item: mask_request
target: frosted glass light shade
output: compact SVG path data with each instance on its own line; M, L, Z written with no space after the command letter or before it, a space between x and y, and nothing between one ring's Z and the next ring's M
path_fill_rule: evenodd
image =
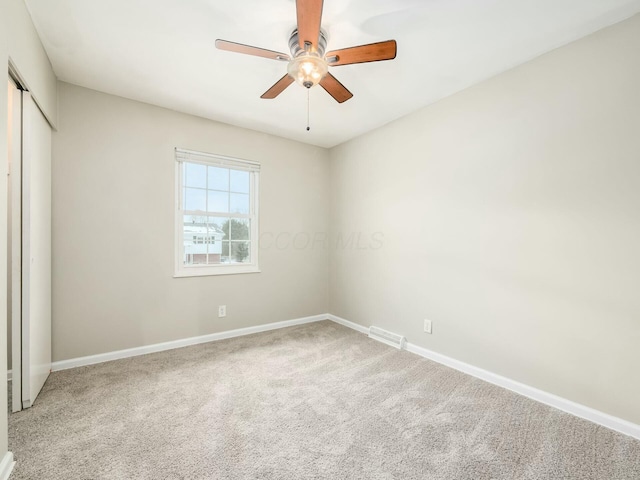
M291 60L288 66L288 74L293 78L301 85L307 88L310 88L318 84L327 73L328 71L328 66L325 60L319 56L310 53L306 53Z

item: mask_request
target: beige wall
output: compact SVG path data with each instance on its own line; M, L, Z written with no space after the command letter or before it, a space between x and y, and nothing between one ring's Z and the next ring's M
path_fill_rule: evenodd
M304 233L327 232L328 154L326 150L66 84L59 83L59 130L53 137L53 355L55 361L323 313L327 310L328 251L320 245L305 247ZM262 165L260 184L260 229L266 240L282 233L279 245L267 240L259 255L262 273L174 279L174 146L259 161ZM217 318L217 306L227 305L227 318ZM295 246L288 242L287 235L301 233Z
M557 50L331 150L331 224L335 234L360 231L366 239L375 231L384 234L382 248L362 242L361 248L345 247L332 249L330 273L330 312L364 325L376 325L406 335L410 342L640 424L640 294L640 54L640 15L629 20ZM421 332L424 318L433 320L433 335Z
M0 0L0 63L7 68L10 60L49 120L55 122L57 114L57 101L55 76L32 23L28 12L22 0ZM0 295L0 410L7 412L6 374L7 366L7 300L6 295ZM7 211L7 182L0 182L0 252L6 252L7 229L6 215ZM0 152L7 152L7 95L6 80L0 91ZM0 460L7 451L7 418L3 414L0 418ZM0 292L6 292L7 264L4 253L0 258ZM6 178L7 168L6 153L2 153L4 159L0 164L0 178Z

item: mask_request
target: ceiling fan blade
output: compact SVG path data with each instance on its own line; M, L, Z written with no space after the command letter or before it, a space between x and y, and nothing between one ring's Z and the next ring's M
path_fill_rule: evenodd
M262 99L274 99L280 94L290 85L294 82L293 78L287 74L286 74L261 96Z
M286 54L278 52L260 48L242 44L219 39L217 39L215 43L216 48L227 51L262 57L277 60L290 61L290 56Z
M330 66L337 66L386 60L390 60L396 58L397 48L397 44L395 40L380 42L364 45L347 48L328 52L325 56Z
M343 103L353 97L353 94L332 75L329 73L320 81L320 85L339 103Z
M314 51L317 47L320 33L323 4L323 0L296 0L297 17L298 35L300 47L304 49L306 43L310 43Z

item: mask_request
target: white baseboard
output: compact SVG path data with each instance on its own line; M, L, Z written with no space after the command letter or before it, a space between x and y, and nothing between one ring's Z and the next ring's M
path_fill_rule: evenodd
M168 350L242 336L298 325L320 321L327 320L328 316L324 314L312 316L249 327L167 342L150 345L72 359L53 362L52 367L52 371L57 371L100 363Z
M499 386L539 402L600 425L640 440L640 425L630 422L569 400L510 379L497 374L438 353L411 343L407 342L405 349L410 352L470 375ZM335 322L363 333L367 333L369 328L330 314L328 318Z
M0 480L8 480L12 471L14 467L15 463L12 452L6 452L4 456L0 462Z
M408 342L404 348L408 351L517 393L560 410L635 438L640 439L640 425L635 424L580 404L477 367ZM55 362L52 365L52 371L57 371L168 350L272 330L325 320L329 320L364 334L368 334L369 328L331 314L322 314L307 317L244 328L123 350ZM4 478L0 474L0 480Z
M334 322L342 325L357 331L361 333L368 334L369 332L369 328L342 318L331 314L327 314L326 317L330 320Z

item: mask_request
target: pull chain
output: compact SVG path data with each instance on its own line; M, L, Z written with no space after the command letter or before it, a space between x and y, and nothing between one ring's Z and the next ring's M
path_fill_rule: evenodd
M310 131L310 88L307 88L307 125L306 130L309 131Z

